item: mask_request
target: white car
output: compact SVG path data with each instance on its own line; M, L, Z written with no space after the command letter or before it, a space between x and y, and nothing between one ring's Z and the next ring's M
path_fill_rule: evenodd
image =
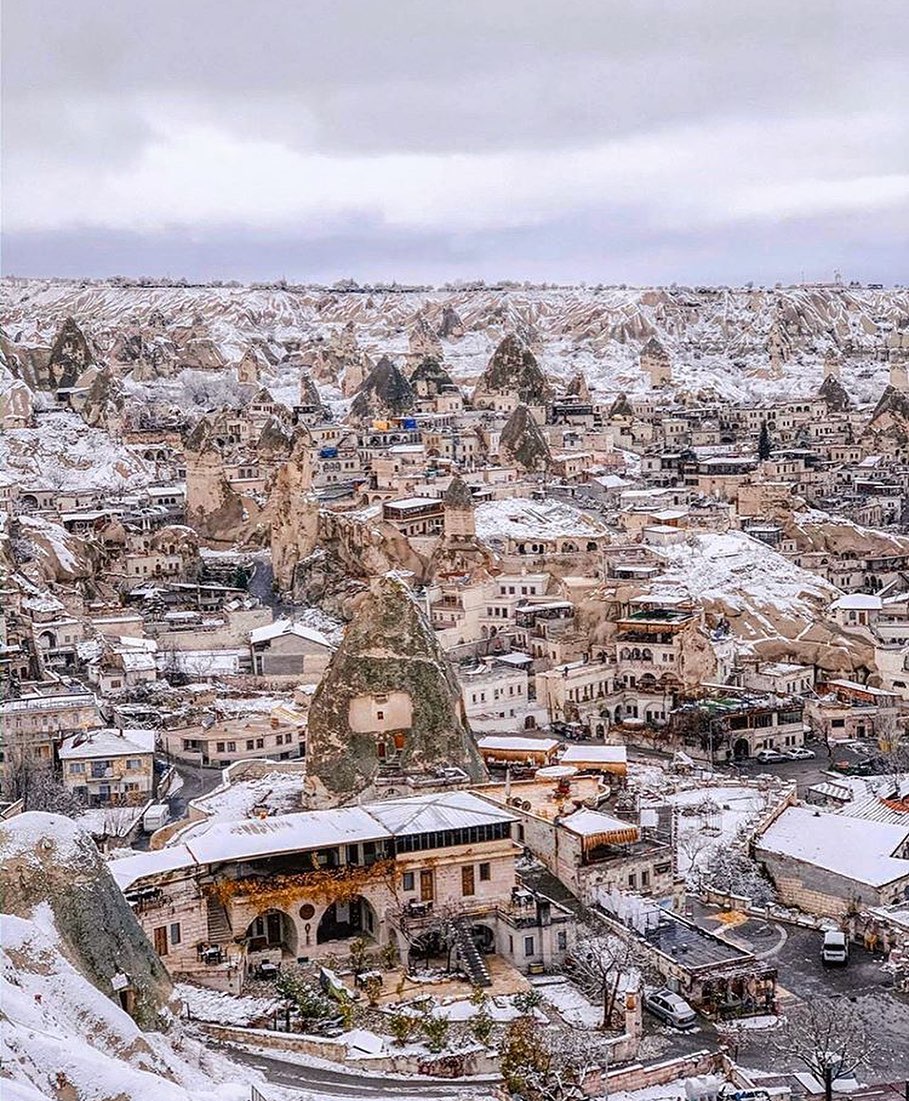
M792 760L803 760L814 759L816 755L814 751L807 747L802 746L789 748L782 751L785 757Z
M696 1013L686 1000L668 989L661 989L644 995L644 1002L645 1008L656 1016L677 1028L691 1028L696 1022Z
M757 751L754 756L754 759L761 763L782 762L788 759L779 750L765 748Z

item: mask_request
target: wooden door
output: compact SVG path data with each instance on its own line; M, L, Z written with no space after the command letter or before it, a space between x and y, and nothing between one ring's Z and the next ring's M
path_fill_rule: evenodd
M422 902L431 902L434 898L434 878L432 870L428 869L424 869L420 871L420 897Z
M475 893L475 883L474 866L471 864L462 866L461 870L462 888L462 896L473 896Z
M161 958L167 954L168 948L167 930L166 926L154 927L153 934L155 951Z
M273 946L281 943L281 916L277 913L268 913L266 916L266 941L268 946Z

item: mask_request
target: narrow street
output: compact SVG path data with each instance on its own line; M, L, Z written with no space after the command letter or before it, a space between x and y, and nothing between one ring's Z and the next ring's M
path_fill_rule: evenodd
M291 1057L285 1059L224 1044L217 1046L235 1061L262 1071L269 1082L282 1086L303 1090L313 1090L326 1097L351 1098L395 1098L399 1101L416 1101L428 1097L453 1099L489 1096L494 1086L494 1082L476 1081L467 1083L433 1078L380 1075L372 1076L294 1062Z

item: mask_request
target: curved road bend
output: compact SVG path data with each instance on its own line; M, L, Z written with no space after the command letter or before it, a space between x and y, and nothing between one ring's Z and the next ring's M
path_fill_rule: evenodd
M449 1099L490 1096L495 1085L495 1080L466 1082L433 1078L390 1076L383 1075L375 1077L293 1062L270 1055L247 1051L228 1043L216 1045L232 1059L262 1071L269 1082L280 1086L317 1092L328 1097L347 1098L393 1098L397 1100L432 1098Z

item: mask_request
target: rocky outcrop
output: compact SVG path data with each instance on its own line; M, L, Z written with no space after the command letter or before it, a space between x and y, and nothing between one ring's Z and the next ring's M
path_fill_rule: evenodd
M634 416L633 406L629 400L626 393L621 392L614 400L609 410L608 415L610 419L621 417L626 417L630 418Z
M128 983L124 991L132 1015L141 1027L153 1027L172 994L170 978L100 856L90 836L68 818L30 811L0 824L0 907L3 913L29 919L40 908L51 913L62 947L71 964L108 998L117 998L113 983L115 976L123 975Z
M586 378L582 373L578 372L573 375L566 388L566 393L570 396L577 398L581 402L586 402L590 401L590 392Z
M102 565L102 552L96 542L80 538L46 517L22 515L15 522L13 529L17 559L26 574L37 583L69 583L91 579Z
M94 357L83 333L72 317L68 317L60 328L53 345L47 368L47 382L50 389L75 386L77 380L90 364L94 362Z
M429 323L425 315L421 312L418 316L414 327L410 334L409 341L409 351L412 356L420 358L430 356L441 358L442 348L440 339Z
M476 579L483 575L490 575L496 567L495 555L476 536L475 504L471 490L460 476L454 475L443 497L444 513L443 535L432 555L429 567L430 578L460 577L468 575Z
M897 449L909 445L909 394L889 384L878 401L864 432L882 441L887 440Z
M323 404L318 388L311 375L307 370L301 373L299 388L299 405L304 408L313 410L313 414L317 419L326 420L331 420L330 410Z
M517 406L502 429L499 444L499 453L503 464L513 463L528 473L542 473L548 468L552 460L550 449L545 437L527 406L522 404Z
M545 405L551 396L551 389L532 352L521 344L515 335L507 335L499 344L474 389L473 402L477 408L494 408L496 396L514 395L523 404L535 406Z
M831 373L825 377L817 395L824 401L831 412L844 412L850 409L853 403L839 378Z
M312 490L312 439L308 431L298 429L290 456L277 472L262 519L269 531L275 581L284 592L293 586L295 572L299 563L313 553L318 543L319 507Z
M108 431L117 430L121 426L126 400L123 384L120 379L114 376L109 367L91 368L81 376L77 383L79 387L87 387L86 391L74 404L86 422L93 427L101 427Z
M452 388L455 384L439 359L433 356L425 356L416 367L410 377L410 383L417 395L427 398L435 398L444 390Z
M203 538L217 542L237 542L249 518L242 498L234 490L227 479L223 454L218 442L218 423L203 417L187 435L184 448L186 468L186 520Z
M432 777L444 768L459 768L475 781L484 777L484 770L463 717L459 687L429 624L401 582L390 575L375 580L364 596L314 696L309 713L307 740L308 792L314 803L325 805L349 803L361 796L376 797L387 791L382 782L400 780L399 792L415 779Z
M437 331L440 338L447 339L458 339L464 334L464 327L460 317L456 310L450 305L446 304L443 308L440 322Z
M382 357L371 372L351 405L351 415L361 420L400 416L404 415L412 411L415 403L415 393L410 383L393 361L387 357Z

